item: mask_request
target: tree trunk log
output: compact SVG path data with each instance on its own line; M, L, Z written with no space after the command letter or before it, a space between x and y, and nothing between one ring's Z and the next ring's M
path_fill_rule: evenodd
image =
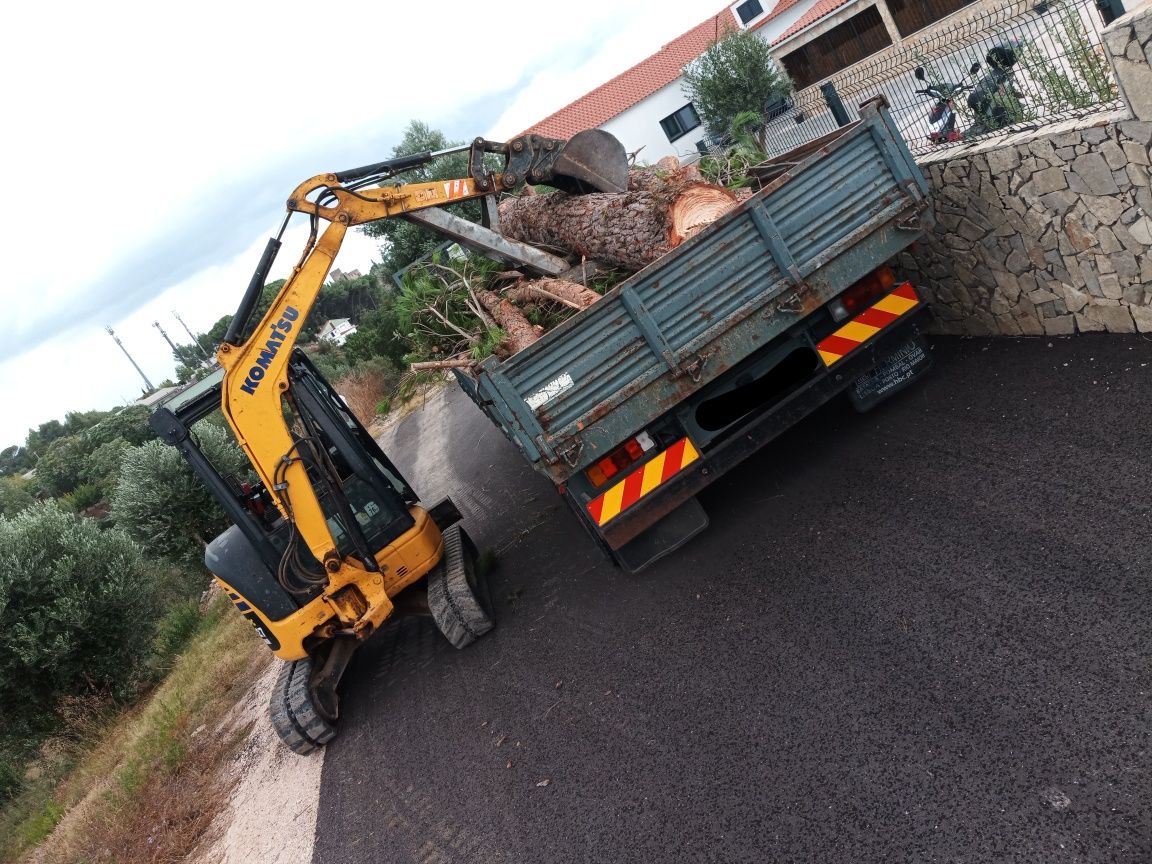
M475 361L469 358L456 358L443 360L414 362L410 364L410 371L422 371L442 369L463 368L467 368L473 366Z
M476 295L478 300L507 335L507 342L510 353L514 354L536 341L541 334L510 301L486 290L477 290Z
M575 309L584 309L601 299L601 295L591 289L576 283L554 278L542 278L530 281L520 281L505 291L505 296L514 303L521 305L540 299L558 300Z
M624 193L597 193L573 196L558 192L545 195L505 199L500 205L500 227L505 236L535 245L564 249L577 255L598 260L631 272L639 270L656 260L735 206L735 197L727 189L701 182L695 169L679 169L668 173L655 169L636 182L641 188Z
M707 183L696 165L681 166L665 162L672 157L664 157L654 166L632 169L628 177L628 191L651 191L666 187L670 184Z

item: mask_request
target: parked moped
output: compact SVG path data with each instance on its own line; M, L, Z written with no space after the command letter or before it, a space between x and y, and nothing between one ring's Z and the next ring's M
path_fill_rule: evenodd
M974 115L974 122L964 135L967 139L1005 128L1023 119L1023 108L1021 98L1014 85L1012 69L1017 61L1016 49L1020 43L1013 41L994 46L986 55L989 71L975 86L968 98L968 105Z
M933 126L927 137L932 144L945 144L961 140L964 135L956 128L957 118L955 107L955 100L961 93L974 90L973 86L964 83L981 69L980 63L974 62L970 68L968 75L957 83L942 82L913 91L936 100L928 115L928 120ZM922 82L926 81L926 74L923 67L917 67L914 71L915 77Z
M1017 42L1008 42L993 46L985 56L990 71L973 86L965 83L980 71L981 63L974 62L965 77L958 82L941 82L913 92L932 98L935 102L927 117L933 127L926 138L932 143L939 145L970 139L1004 128L1020 121L1024 117L1021 99L1014 86L1012 68L1017 62ZM972 125L962 133L957 127L955 101L963 92L969 92L967 104L974 117ZM924 67L917 67L914 71L915 77L923 83L927 78Z

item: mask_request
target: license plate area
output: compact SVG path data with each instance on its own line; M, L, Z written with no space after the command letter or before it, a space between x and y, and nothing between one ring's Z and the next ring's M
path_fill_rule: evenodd
M919 333L915 333L882 358L873 369L856 380L848 391L851 402L857 411L865 412L901 390L931 367L931 358L924 340Z

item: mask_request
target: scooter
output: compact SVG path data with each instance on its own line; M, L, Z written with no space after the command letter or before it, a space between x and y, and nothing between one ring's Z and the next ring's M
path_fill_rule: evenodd
M1017 40L996 45L988 51L986 57L989 67L989 74L982 78L973 89L967 100L975 118L973 125L965 132L965 138L972 138L1005 128L1023 119L1023 107L1021 98L1014 85L1012 68L1017 62L1016 48L1020 46Z
M955 110L955 100L961 93L974 90L973 86L964 83L978 72L982 65L976 61L970 68L967 76L956 83L943 82L913 91L916 93L928 96L936 101L928 115L928 121L936 126L928 133L927 140L934 144L941 145L962 140L964 136L956 127L957 116ZM916 67L914 74L919 81L925 82L927 77L924 67Z
M944 82L913 91L936 100L928 115L928 120L935 126L926 137L932 144L941 145L974 138L1019 122L1023 114L1021 99L1014 86L1011 71L1017 61L1016 52L1017 42L1013 41L994 46L985 56L989 66L989 73L973 86L964 83L981 70L980 62L973 62L966 77L956 83ZM969 92L967 103L975 118L973 124L963 133L956 128L955 100L964 92ZM927 81L924 67L917 67L914 71L915 77L922 82Z

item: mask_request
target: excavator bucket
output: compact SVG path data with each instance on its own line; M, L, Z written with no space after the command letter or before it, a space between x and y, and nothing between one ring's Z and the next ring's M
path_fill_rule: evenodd
M550 183L561 190L574 194L583 194L594 191L609 192L627 192L628 172L628 161L624 146L611 134L599 129L578 132L568 140L552 165Z

